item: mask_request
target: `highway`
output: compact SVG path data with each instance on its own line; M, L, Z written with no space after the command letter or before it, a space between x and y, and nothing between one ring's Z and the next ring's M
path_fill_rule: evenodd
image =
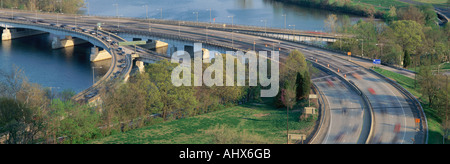
M324 81L314 81L320 88L328 100L331 112L330 117L330 125L324 141L320 143L361 143L366 140L370 143L392 144L390 143L401 144L423 143L426 133L422 131L417 132L416 129L422 130L415 124L415 120L418 116L416 107L411 102L412 100L386 80L380 77L367 69L353 62L348 61L346 57L340 54L321 49L310 47L296 42L292 42L273 38L244 34L236 30L212 30L205 27L185 26L180 22L179 25L167 24L161 24L151 23L151 31L149 31L149 23L141 19L119 19L99 17L85 17L78 24L85 27L92 27L99 23L103 23L105 28L111 30L111 32L128 33L150 34L163 34L165 37L195 40L240 50L250 50L263 51L280 50L280 58L283 62L291 50L297 49L304 53L305 57L310 61L326 66L330 65L328 69L340 76L345 76L346 80L351 81L362 93L360 94L352 89L345 80L339 80L338 78L332 77ZM74 16L60 15L59 21L69 24L74 24ZM35 15L28 13L17 13L16 15L26 17ZM369 114L373 119L370 123L364 122ZM371 124L370 135L362 133L368 133L367 124ZM369 105L365 105L363 96L367 97ZM39 18L48 18L43 15L38 15ZM330 87L329 80L335 87ZM359 138L368 135L370 138ZM365 108L365 106L370 106L371 110ZM120 27L116 28L119 21ZM53 17L48 19L54 21Z
M127 80L131 71L133 62L132 61L132 55L136 49L131 46L120 46L116 43L126 41L118 36L109 32L95 29L95 26L87 25L88 26L78 25L77 27L63 17L57 21L49 20L36 19L36 17L32 17L28 14L18 14L13 18L5 12L0 12L0 22L3 22L11 24L22 24L31 28L35 27L44 28L60 31L66 31L66 33L77 33L83 36L88 36L89 40L94 39L101 44L97 45L107 50L111 55L111 65L107 73L91 87L79 93L72 98L76 101L83 102L94 102L99 99L100 94L99 94L106 84L107 81L114 79L118 79ZM154 51L144 50L140 53L154 60L166 59L167 58L159 56Z

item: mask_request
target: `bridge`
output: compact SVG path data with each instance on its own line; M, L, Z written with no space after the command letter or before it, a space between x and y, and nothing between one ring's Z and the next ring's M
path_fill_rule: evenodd
M323 34L281 29L268 29L264 27L250 27L225 24L226 25L193 22L145 19L83 16L83 20L76 22L79 26L91 30L99 23L103 24L103 29L98 31L104 36L109 35L116 42L125 41L115 34L124 33L146 36L152 36L207 44L245 52L253 50L260 51L280 50L280 61L284 61L291 50L299 49L312 64L327 74L312 80L322 98L322 112L320 128L309 143L398 143L402 144L427 143L427 127L426 118L420 105L414 97L398 84L367 68L361 66L358 62L366 63L371 62L363 59L354 58L350 61L347 56L339 52L335 52L305 45L300 36L306 37L327 38L323 41L352 36ZM22 17L26 20L10 20L4 13L0 21L3 26L22 28L61 34L85 39L97 46L107 50L112 56L112 66L106 75L93 86L75 97L77 99L96 97L101 84L114 77L115 72L120 71L119 79L124 80L130 75L133 47L127 47L113 46L98 36L67 28L50 26L56 19L56 15L40 13L35 18L35 13L21 11L14 14L18 17ZM154 61L167 59L154 52L144 49L136 58L145 58ZM75 24L74 15L60 15L58 21L64 24ZM117 68L117 60L126 59L126 68L121 69ZM32 22L33 19L42 19L45 23ZM124 49L126 55L119 55L120 48Z

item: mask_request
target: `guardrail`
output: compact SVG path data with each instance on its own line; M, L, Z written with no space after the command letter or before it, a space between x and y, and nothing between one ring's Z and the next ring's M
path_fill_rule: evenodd
M419 129L422 133L426 131L426 135L422 139L423 144L427 144L428 142L428 125L426 116L422 107L419 101L407 90L399 84L396 82L377 72L372 69L367 69L371 72L390 83L393 86L398 90L407 98L411 100L411 101L408 102L412 102L416 110L413 113L413 115L417 118L421 120L420 127L419 125Z
M328 102L326 98L325 99L322 92L313 82L312 84L313 86L316 91L316 94L320 95L319 104L319 108L320 112L319 117L319 122L316 129L314 129L314 131L313 135L309 136L312 137L308 140L307 141L308 144L313 144L317 141L315 140L320 140L319 137L323 139L324 136L318 136L320 135L322 130L326 127L328 129L330 122L329 123L330 118Z
M319 63L317 63L313 61L311 61L313 64L318 66L322 69L326 70L331 73L335 75L342 81L345 83L352 89L362 98L365 108L369 110L368 114L370 115L370 123L369 132L366 138L365 143L367 144L371 143L371 141L373 137L373 132L375 121L373 108L371 103L368 98L353 82L348 80L338 73L331 69ZM364 131L360 132L363 133L363 132Z
M5 19L0 18L0 22L4 22L7 24L16 24L16 26L31 26L28 28L33 28L37 27L42 30L43 29L58 31L61 31L69 34L83 36L90 39L87 40L91 42L93 41L91 39L95 40L97 43L102 44L105 50L110 51L110 44L107 43L94 35L88 33L84 33L76 30L70 29L54 26L46 25L39 23L31 23L33 22L15 20ZM112 71L116 65L114 51L108 53L112 54L113 59L113 63L108 72L99 80L93 85L87 89L84 90L73 97L72 99L77 100L83 100L85 95L97 89L98 86L101 86L112 73ZM98 95L97 95L90 99L95 99Z
M428 141L428 126L426 116L420 103L413 95L399 84L398 83L371 69L368 69L364 67L362 67L362 68L367 70L372 73L373 73L377 76L385 80L398 90L407 98L411 100L410 102L414 103L414 106L413 111L415 108L415 112L412 113L418 118L421 119L420 130L422 131L426 131L426 135L423 139L423 142L426 144ZM344 60L348 60L346 59L345 59L340 56L335 56ZM357 65L360 65L356 63L351 61L353 63Z

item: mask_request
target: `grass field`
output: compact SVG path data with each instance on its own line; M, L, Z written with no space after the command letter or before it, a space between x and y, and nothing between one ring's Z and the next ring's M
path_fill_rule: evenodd
M92 141L92 143L99 144L106 144L110 143L119 144L218 144L226 143L229 144L259 143L281 144L286 143L286 109L275 109L269 104L272 100L267 100L266 103L251 103L244 105L236 106L219 111L188 118L170 121L110 136ZM300 112L290 112L289 117L289 121L290 133L306 133L310 131L314 128L316 117L311 117L309 121L299 121Z
M415 1L423 3L438 4L444 4L448 1L446 0L413 0Z
M441 119L437 114L435 109L431 108L430 107L427 102L421 99L419 99L425 112L427 119L429 131L429 138L428 143L431 144L442 144L442 138L443 132L441 128ZM374 70L383 75L387 77L392 79L401 85L416 97L420 98L422 96L418 90L418 88L414 90L414 79L389 71L376 67ZM446 144L450 144L450 140L449 142L447 139Z

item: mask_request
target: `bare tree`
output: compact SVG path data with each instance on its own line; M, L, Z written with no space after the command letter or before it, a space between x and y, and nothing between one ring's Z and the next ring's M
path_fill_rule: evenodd
M336 33L337 23L337 15L333 14L330 14L324 22L325 22L325 29L326 29L330 32L334 34Z

